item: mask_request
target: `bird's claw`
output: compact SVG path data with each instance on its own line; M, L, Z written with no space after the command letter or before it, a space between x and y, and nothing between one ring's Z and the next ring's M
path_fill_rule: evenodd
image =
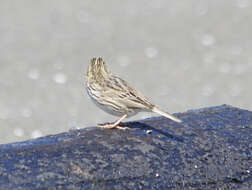
M127 127L123 127L118 125L114 125L110 123L105 123L103 124L98 124L98 127L106 129L111 129L116 128L122 130L131 129Z

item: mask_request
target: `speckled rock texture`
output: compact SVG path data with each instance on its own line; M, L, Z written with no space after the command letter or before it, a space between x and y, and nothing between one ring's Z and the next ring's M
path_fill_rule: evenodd
M162 189L251 189L252 183L252 112L225 105L195 110L175 115L184 120L182 124L175 123L163 117L156 117L140 121L124 123L124 125L132 129L126 130L107 130L94 127L78 130L73 130L69 132L40 138L23 142L0 145L0 190L13 189L75 189Z

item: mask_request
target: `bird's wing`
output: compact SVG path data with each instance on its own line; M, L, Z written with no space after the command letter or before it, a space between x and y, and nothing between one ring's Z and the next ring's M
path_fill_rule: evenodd
M107 97L109 97L115 101L129 108L140 109L148 110L152 109L154 105L150 103L148 99L146 98L140 93L131 87L130 86L127 82L122 79L114 75L112 76L106 80L106 89L105 87L104 95Z

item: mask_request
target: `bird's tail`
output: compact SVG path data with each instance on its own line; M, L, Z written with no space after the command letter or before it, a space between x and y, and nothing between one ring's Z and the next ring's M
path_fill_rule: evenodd
M183 121L179 119L178 118L168 113L163 111L156 107L155 107L151 110L154 112L166 117L176 122L180 123Z

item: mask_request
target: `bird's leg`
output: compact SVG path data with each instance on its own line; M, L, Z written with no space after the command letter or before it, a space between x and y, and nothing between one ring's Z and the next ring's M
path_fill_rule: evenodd
M121 121L127 117L127 114L124 115L115 122L111 124L99 125L99 127L104 128L110 129L115 128L121 129L125 129L127 128L118 126Z

